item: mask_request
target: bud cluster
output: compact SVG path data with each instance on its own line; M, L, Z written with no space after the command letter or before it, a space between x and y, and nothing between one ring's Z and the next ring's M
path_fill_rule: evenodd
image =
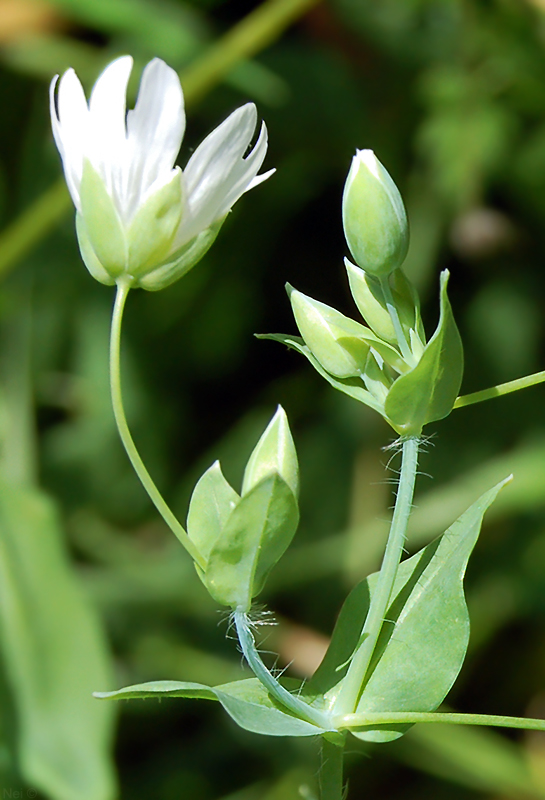
M400 435L418 437L424 424L450 414L460 386L463 367L462 345L452 314L446 291L448 272L441 274L440 321L434 334L427 343L421 318L418 292L400 267L408 250L408 232L407 217L401 196L390 176L371 151L363 150L355 155L346 183L343 198L343 223L348 246L357 265L345 258L345 264L352 296L367 326L348 317L339 311L287 286L293 311L302 339L287 336L273 336L303 353L323 376L336 388L377 410Z
M196 567L200 577L213 598L221 604L243 612L249 611L253 599L261 590L270 571L289 546L298 525L298 462L294 444L285 412L279 407L248 460L244 474L241 496L232 488L225 478L217 461L205 472L198 482L191 498L187 522L188 534L203 558L204 568Z

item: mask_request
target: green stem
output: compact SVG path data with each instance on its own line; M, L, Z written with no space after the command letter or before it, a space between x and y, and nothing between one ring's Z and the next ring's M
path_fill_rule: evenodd
M541 719L513 717L508 716L433 712L371 712L362 714L349 714L337 721L338 728L356 729L384 724L419 723L443 723L465 725L480 725L545 731L545 720Z
M332 709L334 716L349 714L356 709L389 605L403 551L407 527L412 505L417 470L418 450L418 440L415 436L403 440L401 471L394 512L384 558L363 630L360 644L353 656L350 665Z
M206 565L204 559L188 536L185 530L166 503L146 468L138 452L129 429L125 414L122 397L120 365L120 344L123 313L130 286L130 282L124 282L120 280L118 284L111 324L110 347L110 383L113 409L116 423L123 445L135 471L150 498L168 526L177 537L197 564L204 569Z
M488 389L458 397L454 404L454 409L459 408L511 393L521 389L536 385L545 381L545 371L541 371L531 375L491 387Z
M320 800L342 800L343 796L343 775L344 741L341 746L330 741L325 737L321 737L321 760L319 777L320 791Z
M389 282L388 276L380 279L380 283L388 311L391 319L402 356L409 365L415 366L415 359L403 331Z
M238 638L243 653L250 667L258 679L275 699L298 718L317 726L323 730L331 730L331 724L328 716L314 708L299 698L293 695L277 681L264 664L256 648L254 637L251 630L247 613L237 609L234 613L234 620Z

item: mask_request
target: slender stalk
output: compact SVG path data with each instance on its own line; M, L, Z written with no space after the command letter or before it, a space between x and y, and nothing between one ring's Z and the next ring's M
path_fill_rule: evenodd
M321 742L321 760L319 777L320 791L320 800L342 800L343 796L343 775L344 743L340 745L333 743L323 736Z
M536 385L545 381L545 371L541 371L531 375L491 387L490 388L459 397L455 400L454 409L459 408L511 393L521 389L530 387Z
M383 561L376 586L362 633L361 643L355 652L339 693L331 712L336 716L350 714L356 709L384 620L391 599L406 536L406 532L412 504L416 477L418 454L418 439L414 437L403 439L401 471L395 506L388 540Z
M247 614L237 609L234 613L234 621L240 645L247 662L258 679L275 699L296 717L326 730L331 729L331 724L328 716L314 708L299 698L293 695L278 682L263 663L255 645L255 641L249 623Z
M415 365L415 359L409 345L406 337L403 331L396 306L393 297L388 276L379 280L383 292L387 307L394 329L396 336L403 358L411 365Z
M370 712L361 714L349 714L337 721L339 728L355 729L382 724L395 723L444 723L464 725L480 725L545 731L545 719L512 717L508 716L454 713L448 712Z
M206 565L202 556L198 551L184 529L168 506L147 470L138 452L129 429L125 414L122 397L120 365L120 344L123 313L131 283L120 281L118 284L111 324L110 347L110 383L113 408L115 419L121 440L133 467L147 493L168 526L177 537L197 564L204 569Z

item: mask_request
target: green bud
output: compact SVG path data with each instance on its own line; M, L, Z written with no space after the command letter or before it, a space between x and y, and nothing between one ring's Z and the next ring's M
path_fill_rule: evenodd
M286 415L282 407L278 405L278 409L255 447L248 461L244 475L242 489L242 496L246 495L249 491L261 481L276 473L283 479L297 498L299 487L299 475L297 455Z
M369 274L379 277L387 276L401 265L407 253L409 238L407 217L401 196L395 184L386 170L371 150L358 150L352 162L343 193L343 223L345 235L351 253L357 264Z
M297 325L306 344L320 363L330 374L340 378L355 377L363 371L369 350L366 334L371 333L359 323L345 316L334 308L313 299L288 286L288 291Z

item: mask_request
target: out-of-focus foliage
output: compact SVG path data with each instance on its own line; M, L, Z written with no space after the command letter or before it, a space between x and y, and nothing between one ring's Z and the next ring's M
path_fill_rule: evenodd
M265 644L299 677L315 667L345 595L355 582L377 567L391 497L389 455L379 452L392 435L378 416L329 388L298 355L252 333L296 330L282 285L287 282L354 317L342 262L341 192L355 148L372 148L396 181L407 203L412 236L407 269L425 297L423 316L429 335L437 324L438 269L451 269L450 295L467 353L464 393L543 368L545 224L545 5L539 0L329 0L307 4L295 25L249 31L223 51L218 43L259 4L237 0L1 0L0 5L0 264L2 481L10 479L37 498L36 482L56 501L72 566L62 579L49 578L41 614L59 614L55 637L75 609L63 596L65 580L76 597L80 583L109 640L117 687L162 678L216 685L248 676L222 617L208 597L185 553L153 512L121 449L113 422L107 386L107 340L112 291L95 283L80 262L65 194L57 186L61 169L48 127L47 88L51 74L73 65L88 87L111 57L130 51L140 66L157 54L185 75L190 125L179 162L184 166L194 146L232 109L251 98L269 127L270 148L265 167L277 167L276 175L237 205L205 260L179 283L158 294L135 292L129 300L124 338L124 382L131 425L149 469L182 519L196 478L219 457L228 480L238 486L249 452L279 401L289 414L301 466L301 527L291 548L271 574L263 599L282 620ZM491 510L466 578L472 622L469 657L447 701L459 711L540 716L545 712L545 419L542 387L454 412L449 419L429 426L432 437L420 480L409 544L412 553L450 525L483 491L513 471L516 477ZM121 706L116 749L121 799L271 800L313 796L316 750L314 741L258 737L237 729L215 703L131 701ZM398 743L355 743L347 766L353 796L444 799L545 797L545 741L542 736L417 726ZM0 677L1 787L38 789L53 800L63 795L23 770L13 733L21 719L9 657L2 648ZM93 664L74 638L69 653L85 694ZM29 569L48 568L37 547ZM93 728L81 711L81 730ZM2 548L9 538L1 519Z

